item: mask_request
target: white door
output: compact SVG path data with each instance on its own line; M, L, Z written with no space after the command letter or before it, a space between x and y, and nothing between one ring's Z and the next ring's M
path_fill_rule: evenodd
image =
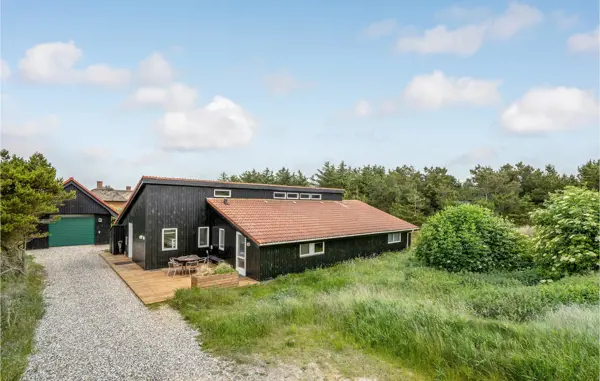
M133 225L132 223L128 223L128 240L127 249L128 257L131 258L132 258L133 250Z
M246 274L246 238L240 233L236 231L236 269L240 275L245 276Z

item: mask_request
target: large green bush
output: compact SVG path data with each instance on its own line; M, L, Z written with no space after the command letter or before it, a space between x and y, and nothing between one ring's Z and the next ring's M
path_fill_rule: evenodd
M569 274L586 272L598 268L599 260L600 225L599 221L600 209L600 192L574 187L568 187L563 191L552 194L544 204L544 208L532 213L531 218L535 226L533 258L536 263L545 270L549 276L558 277Z
M415 251L416 257L422 259L427 265L444 269L450 271L461 271L484 272L492 270L509 270L519 268L524 262L524 255L527 250L526 237L517 231L513 224L501 217L496 216L492 211L481 206L465 204L446 208L429 219L420 232L420 239Z

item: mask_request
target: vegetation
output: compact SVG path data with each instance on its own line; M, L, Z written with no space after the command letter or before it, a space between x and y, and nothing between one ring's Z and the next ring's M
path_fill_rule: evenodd
M236 271L232 266L225 262L222 262L217 265L214 270L214 274L224 274L236 272Z
M27 356L32 350L35 329L38 321L44 313L44 304L42 295L43 285L43 268L39 265L32 262L26 267L25 276L19 273L5 274L0 279L0 317L1 339L0 343L1 359L1 380L19 380L27 365Z
M36 230L41 217L45 215L58 212L57 206L65 200L74 198L74 193L70 194L64 191L62 181L56 178L56 171L40 152L32 155L28 160L12 155L6 150L1 150L0 155L0 193L1 225L0 230L2 238L0 247L1 253L0 270L2 275L12 272L25 273L25 243L31 239L44 236ZM52 222L49 218L47 222Z
M451 271L487 272L493 270L513 270L522 266L527 248L526 237L517 231L514 225L501 217L495 216L492 211L481 206L464 204L459 206L450 206L428 219L421 230L418 244L415 251L416 257L423 260L427 265Z
M544 269L549 276L556 277L578 273L583 273L598 269L600 258L598 247L600 240L600 193L575 187L567 187L564 191L558 192L551 195L544 205L545 207L536 211L532 215L532 219L535 225L535 234L533 238L535 244L534 259L538 265Z
M579 167L577 176L559 174L553 166L549 165L542 169L533 167L520 162L515 165L507 164L497 169L479 165L472 169L470 177L461 182L443 167L426 167L421 171L409 166L405 166L388 169L382 166L374 165L353 168L346 165L343 161L337 166L327 162L308 180L301 172L297 172L295 177L284 167L275 174L267 168L263 172L247 171L238 176L222 174L219 180L291 185L307 185L311 184L323 187L345 188L346 199L358 199L398 217L419 225L428 217L435 214L446 206L462 202L481 204L519 225L529 224L529 213L536 208L540 207L550 194L569 185L575 185L597 190L600 182L600 160L592 160Z
M384 254L375 258L354 260L328 268L308 271L302 274L286 275L256 287L210 290L197 289L179 290L171 303L200 331L203 346L215 353L249 361L260 359L270 362L276 356L284 362L302 366L315 361L322 369L348 377L376 377L381 380L411 379L476 380L583 380L598 379L600 357L597 339L600 325L598 319L599 286L595 275L576 276L542 284L542 275L535 269L506 272L474 273L451 273L424 266L409 252Z

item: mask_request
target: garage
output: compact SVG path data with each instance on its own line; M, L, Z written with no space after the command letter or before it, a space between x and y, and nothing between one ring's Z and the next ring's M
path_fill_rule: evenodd
M95 241L94 227L95 223L93 215L61 215L59 220L49 225L48 229L49 235L49 247L82 245L93 245Z

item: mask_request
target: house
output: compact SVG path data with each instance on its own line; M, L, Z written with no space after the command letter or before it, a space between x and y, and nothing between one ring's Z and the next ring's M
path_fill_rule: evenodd
M118 211L122 210L132 193L131 186L126 186L126 190L119 190L104 186L102 181L97 181L96 187L90 191L95 194L99 198L102 200L112 208Z
M259 280L269 279L283 273L296 272L356 257L369 255L389 250L400 250L410 245L410 233L418 227L356 200L343 200L343 189L239 183L144 176L138 183L125 207L113 226L110 246L112 253L125 253L144 269L166 268L169 258L189 254L214 255L225 260L237 269L240 274Z
M61 246L109 244L109 239L111 218L117 216L117 212L88 189L71 177L62 184L67 192L74 191L77 198L65 202L57 208L60 218L55 222L48 224L39 224L38 231L50 234L46 237L34 239L27 243L27 250Z

